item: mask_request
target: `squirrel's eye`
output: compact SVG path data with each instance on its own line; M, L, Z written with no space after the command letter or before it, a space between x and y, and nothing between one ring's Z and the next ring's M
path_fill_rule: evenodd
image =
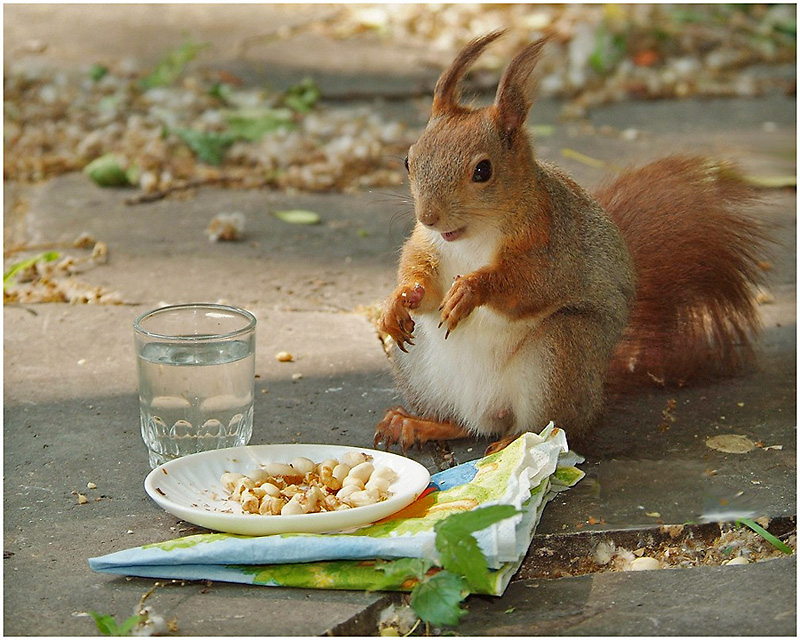
M404 160L404 165L407 172L409 171L409 160L407 155Z
M472 178L472 182L486 182L492 177L492 167L491 162L487 159L483 159L475 167Z

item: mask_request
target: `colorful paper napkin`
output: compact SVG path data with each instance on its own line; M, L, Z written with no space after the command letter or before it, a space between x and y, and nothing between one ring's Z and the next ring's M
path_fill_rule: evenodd
M437 562L434 525L451 514L484 506L507 503L522 512L474 534L492 572L493 580L487 594L501 595L526 554L546 503L556 493L572 486L585 475L576 467L583 459L569 451L565 433L551 424L539 434L525 433L501 451L432 475L430 487L412 504L390 517L354 531L323 534L281 534L253 537L222 533L204 533L129 549L90 559L90 567L98 572L165 579L207 580L290 587L372 590L408 590L413 588L415 571L410 566L414 558L427 558Z

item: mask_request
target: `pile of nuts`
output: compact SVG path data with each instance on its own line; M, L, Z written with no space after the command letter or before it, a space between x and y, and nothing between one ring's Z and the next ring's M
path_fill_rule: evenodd
M388 467L374 467L371 457L361 452L351 451L343 455L341 460L329 459L318 464L305 457L294 458L289 464L275 462L267 463L247 474L227 472L221 476L221 484L230 494L229 499L239 502L243 512L264 515L295 515L343 510L378 503L390 497L389 487L397 478L397 474Z

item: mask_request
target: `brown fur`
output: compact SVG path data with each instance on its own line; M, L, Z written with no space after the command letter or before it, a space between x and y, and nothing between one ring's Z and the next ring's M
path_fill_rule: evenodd
M437 83L431 119L419 140L409 150L409 170L417 223L401 254L397 288L386 301L380 323L402 351L415 348L415 318L438 319L440 332L424 334L432 354L448 354L440 363L459 361L440 344L481 306L509 320L487 333L472 327L468 342L459 343L472 361L483 349L470 350L475 340L492 346L498 356L479 366L500 367L501 371L532 372L517 392L531 403L516 403L521 415L515 415L503 389L493 390L477 416L455 406L453 384L475 385L478 373L439 368L445 382L432 385L411 353L396 367L397 379L418 416L393 408L376 429L376 442L411 444L441 437L458 437L468 433L495 434L507 442L509 434L541 429L550 419L569 432L571 440L583 440L601 413L607 383L628 384L646 379L681 381L710 368L729 370L738 363L739 346L749 348L748 335L758 327L752 288L760 276L757 262L766 234L743 210L753 197L731 171L699 158L671 157L623 174L592 197L558 168L535 159L524 124L530 107L527 85L544 41L529 44L506 68L493 105L474 110L458 104L458 82L483 49L501 34L496 32L468 44ZM444 258L474 265L453 245L437 240L457 231L480 253L482 240L494 248L488 261L450 281L442 274ZM490 180L473 181L473 170L485 158L494 169Z
M671 156L624 174L600 189L596 196L620 229L633 258L638 279L638 293L628 326L612 362L609 383L616 388L653 381L679 385L700 375L735 372L751 356L750 336L758 330L758 316L753 288L763 280L758 264L768 238L762 224L746 211L755 196L732 169L700 157Z

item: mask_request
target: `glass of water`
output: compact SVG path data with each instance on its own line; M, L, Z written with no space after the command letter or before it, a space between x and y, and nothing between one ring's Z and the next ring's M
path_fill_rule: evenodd
M149 461L152 468L172 459L192 453L247 444L252 434L255 367L255 336L256 318L246 310L219 304L184 304L164 307L145 313L134 322L135 346L138 364L141 433L149 453Z

